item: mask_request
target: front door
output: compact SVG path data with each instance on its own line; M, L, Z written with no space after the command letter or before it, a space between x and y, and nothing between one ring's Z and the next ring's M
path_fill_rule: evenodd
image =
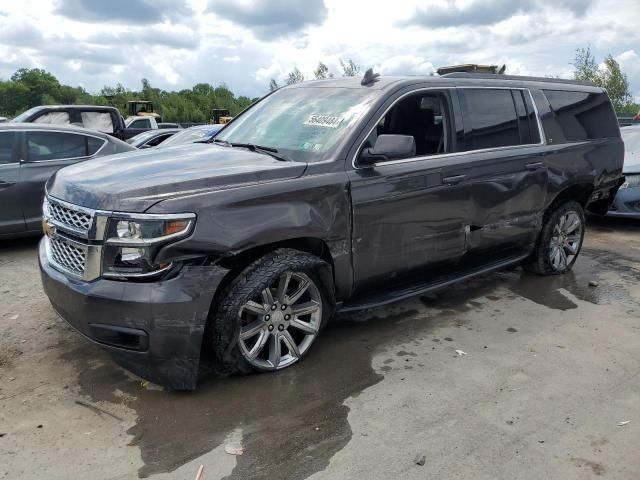
M378 134L412 135L416 142L416 157L401 160L382 162L370 167L360 167L356 161L348 173L350 179L353 215L352 248L355 292L360 293L374 286L391 287L390 282L400 285L404 277L419 275L424 282L454 267L464 253L465 235L469 204L468 192L461 185L463 164L450 160L455 154L455 118L450 114L458 108L455 93L447 90L422 90L402 94L375 124L361 148L374 144Z
M22 233L25 229L22 207L19 196L19 175L20 165L18 161L19 138L19 134L12 131L0 131L0 236L8 234Z

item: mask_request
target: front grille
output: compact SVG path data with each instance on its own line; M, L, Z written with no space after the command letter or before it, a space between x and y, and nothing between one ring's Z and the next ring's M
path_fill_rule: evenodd
M71 243L60 237L50 238L51 260L59 267L73 274L80 276L84 274L85 267L86 251L85 249Z
M82 232L84 233L88 232L91 226L92 218L91 214L85 212L80 210L71 208L57 202L56 200L49 198L49 214L52 219L53 220L63 225Z

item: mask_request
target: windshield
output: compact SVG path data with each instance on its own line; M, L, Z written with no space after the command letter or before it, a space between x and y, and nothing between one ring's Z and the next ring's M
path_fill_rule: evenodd
M25 122L28 118L30 116L34 113L40 110L40 107L34 107L30 109L15 117L15 118L11 121L16 123Z
M221 126L207 126L203 127L194 127L183 130L161 143L157 148L162 148L166 147L193 143L210 139L216 132L220 130Z
M378 95L375 91L363 88L343 88L297 87L280 90L267 97L244 113L225 128L215 139L233 143L242 143L274 148L295 160L308 161L318 161L326 158L361 117Z

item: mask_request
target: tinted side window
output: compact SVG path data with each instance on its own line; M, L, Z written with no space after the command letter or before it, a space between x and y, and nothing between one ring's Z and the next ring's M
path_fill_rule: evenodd
M105 144L105 140L99 138L88 136L87 139L87 154L89 155L93 155Z
M36 161L75 158L86 156L87 147L86 144L86 137L82 135L62 132L46 132L28 132L27 136L28 152L29 161Z
M518 118L511 91L507 89L461 89L465 111L465 149L470 150L518 145L520 144L520 135L518 125Z
M0 164L12 163L12 153L15 135L14 132L0 132Z
M150 128L151 126L150 121L147 119L140 119L132 122L129 128Z
M576 141L619 136L618 123L612 107L605 93L576 92L569 91L543 90L545 95L555 116L556 121L560 127L567 141Z

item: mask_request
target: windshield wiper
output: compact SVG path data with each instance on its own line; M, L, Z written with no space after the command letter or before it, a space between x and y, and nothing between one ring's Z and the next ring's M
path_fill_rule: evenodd
M281 161L292 161L292 159L281 153L279 153L277 149L272 147L256 145L254 144L244 143L224 142L233 147L246 148L254 152L269 155L274 158Z
M216 143L225 146L229 147L246 148L254 152L266 154L278 160L283 161L293 161L291 158L279 152L276 148L247 143L243 143L229 142L224 140L213 138L207 142Z

